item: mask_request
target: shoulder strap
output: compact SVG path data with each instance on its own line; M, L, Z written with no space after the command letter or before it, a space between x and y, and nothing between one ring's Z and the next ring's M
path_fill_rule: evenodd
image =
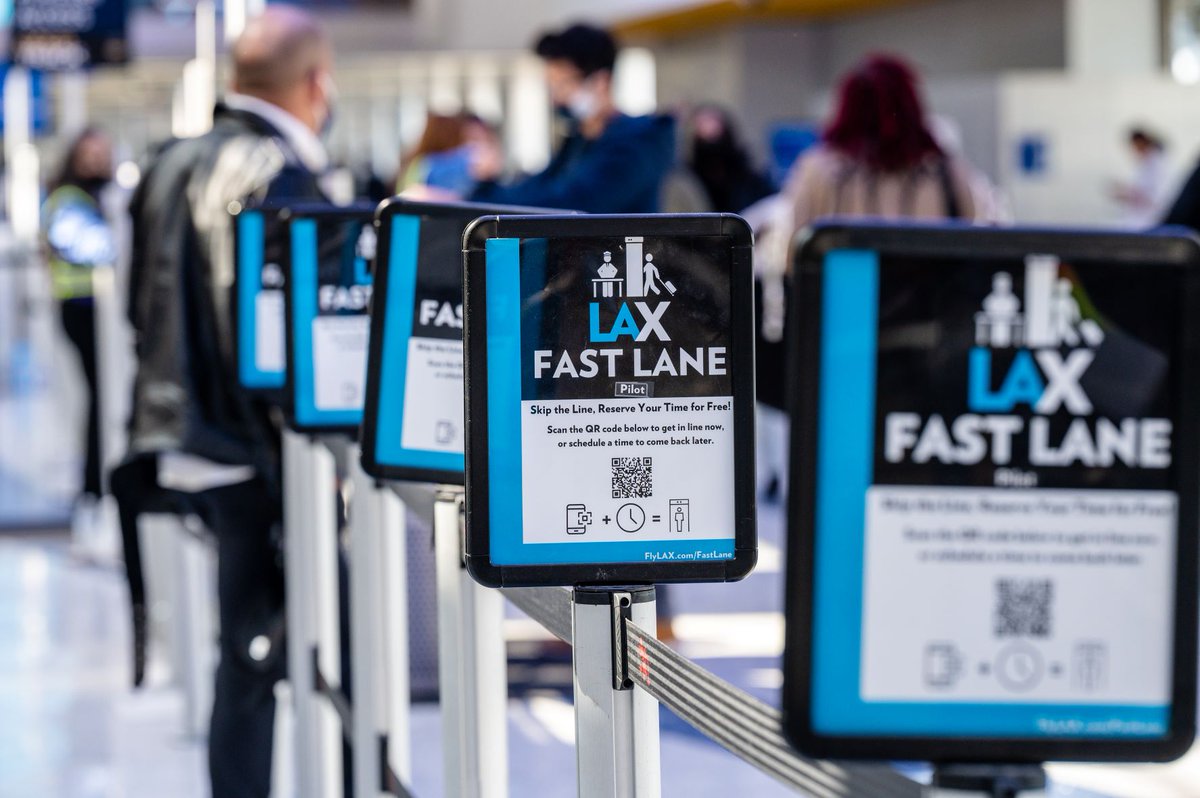
M946 218L953 220L962 219L962 210L949 165L948 158L942 157L937 160L938 175L942 188L945 206Z

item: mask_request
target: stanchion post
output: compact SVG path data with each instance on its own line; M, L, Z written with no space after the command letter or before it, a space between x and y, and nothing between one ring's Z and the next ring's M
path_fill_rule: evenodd
M180 599L177 605L182 611L176 621L180 626L183 671L182 678L185 701L187 734L199 738L207 733L212 710L216 651L217 629L212 609L216 604L215 579L216 571L214 553L204 537L206 533L200 520L194 516L186 516L174 532L178 535L174 578L175 588Z
M439 668L443 726L445 794L448 798L505 798L507 794L507 665L503 626L503 600L499 591L480 587L468 575L463 564L462 488L446 487L439 492L434 510L439 636Z
M383 629L382 638L383 668L386 675L386 699L385 712L386 750L383 760L405 784L412 784L411 692L409 632L407 521L405 504L390 489L377 487L374 494L379 507L379 571L381 604L377 616Z
M636 689L625 677L623 617L631 620L643 629L654 629L656 621L655 590L651 585L625 588L575 588L572 599L574 693L578 790L580 798L659 798L661 791L659 721L658 703L650 694Z
M353 485L349 516L350 544L350 578L351 658L354 688L354 774L356 795L371 798L382 794L384 767L388 764L402 780L406 780L409 758L409 684L407 650L407 609L404 553L396 562L394 547L384 542L394 537L400 540L401 551L405 544L404 507L391 491L383 490L360 468L357 447L351 447L348 457ZM403 761L405 773L401 775L394 763ZM399 607L394 594L401 594ZM387 740L386 750L378 741Z
M316 667L326 682L337 690L342 685L341 657L338 518L336 500L337 471L334 452L323 442L311 439L308 443L312 490L308 500L310 510L312 536L309 562L312 568L311 579L307 584L309 599L312 603L313 636L304 677L308 689L316 691ZM343 790L342 731L341 719L328 697L316 695L315 700L315 716L318 763L318 795L335 797Z
M312 622L307 609L305 582L309 570L305 563L310 517L307 512L306 497L311 493L306 466L305 448L308 442L298 433L285 431L283 435L284 562L285 570L288 672L294 709L294 760L296 767L295 783L299 798L315 798L313 695L304 676L309 670L308 653Z

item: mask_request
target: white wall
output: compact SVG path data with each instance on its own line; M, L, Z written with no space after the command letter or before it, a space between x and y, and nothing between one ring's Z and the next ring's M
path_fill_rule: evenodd
M1010 75L1001 80L999 98L999 157L1003 182L1011 198L1017 220L1041 223L1092 225L1119 222L1121 211L1106 195L1112 181L1129 181L1133 171L1133 161L1124 140L1130 125L1145 124L1165 136L1172 187L1166 192L1169 198L1196 161L1200 146L1200 88L1180 86L1164 76L1121 78L1077 78L1056 74ZM1042 137L1047 145L1047 171L1040 175L1024 175L1017 167L1017 148L1021 138L1031 135Z
M823 78L830 82L869 52L881 50L906 56L917 63L926 77L977 75L1015 69L1059 69L1065 65L1065 17L1063 0L939 0L902 8L857 15L819 26L826 50Z
M658 91L661 108L687 107L710 102L734 109L746 135L747 142L759 158L765 157L765 131L776 122L808 118L810 96L821 87L814 77L819 71L820 43L814 29L803 26L746 26L669 41L653 47L658 59Z
M1070 71L1080 75L1105 76L1151 74L1160 67L1162 8L1159 0L1067 0L1067 64Z

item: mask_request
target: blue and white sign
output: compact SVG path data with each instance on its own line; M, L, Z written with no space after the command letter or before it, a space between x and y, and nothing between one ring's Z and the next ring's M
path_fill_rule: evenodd
M288 376L292 420L298 429L321 430L356 430L361 420L364 401L369 330L369 310L374 286L369 266L375 255L376 234L372 224L373 208L294 209L289 224L290 257L287 284L287 330Z
M234 218L235 230L235 283L237 358L239 382L243 387L253 390L278 390L284 388L286 373L284 298L284 272L280 261L283 252L277 248L268 254L266 250L265 231L268 218L274 219L280 212L274 208L251 207L242 209Z
M461 239L464 226L483 212L482 208L412 206L393 201L380 212L382 251L377 272L378 304L371 333L379 339L373 348L369 380L369 421L364 427L364 462L371 474L392 479L418 479L461 485L464 469L462 267Z
M1195 487L1186 475L1182 347L1188 273L1171 259L1196 253L1193 243L1148 238L1141 258L1116 262L1141 242L1126 240L1082 250L1068 237L1048 238L1040 250L1024 239L959 231L955 248L920 250L922 230L909 230L908 248L830 247L811 262L820 280L801 280L819 323L819 348L802 357L804 375L817 363L816 408L800 402L794 445L800 459L792 495L813 498L793 508L794 564L811 575L811 660L788 667L807 669L809 681L802 703L809 734L831 738L912 738L1178 743L1179 569L1195 546ZM921 752L883 747L884 758ZM1010 244L989 250L990 235Z
M466 225L483 215L501 213L534 213L534 209L508 208L478 204L413 202L397 198L385 202L376 214L381 246L375 272L376 301L372 316L366 407L363 428L363 467L370 474L382 479L462 485L464 480L465 440L463 381L463 270L462 237Z
M486 413L486 470L471 475L488 483L488 556L493 567L618 563L654 567L686 577L689 570L734 573L747 562L739 535L739 485L751 470L738 474L737 443L753 401L741 379L752 372L732 301L747 275L733 249L748 235L735 217L713 217L712 226L729 225L727 235L652 234L610 219L611 234L589 231L594 219L560 226L554 237L493 237L484 246L486 298L482 313L468 312L468 323L486 343L486 406L469 391L472 426L477 414Z

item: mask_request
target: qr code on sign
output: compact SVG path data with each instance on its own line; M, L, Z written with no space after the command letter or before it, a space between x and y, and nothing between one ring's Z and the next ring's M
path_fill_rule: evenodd
M653 467L652 458L648 457L641 458L637 457L624 458L614 457L611 461L612 499L633 498L647 498L653 496Z
M1053 618L1054 584L1049 580L1027 580L1001 579L996 582L995 636L1000 638L1023 636L1045 639L1051 635Z

